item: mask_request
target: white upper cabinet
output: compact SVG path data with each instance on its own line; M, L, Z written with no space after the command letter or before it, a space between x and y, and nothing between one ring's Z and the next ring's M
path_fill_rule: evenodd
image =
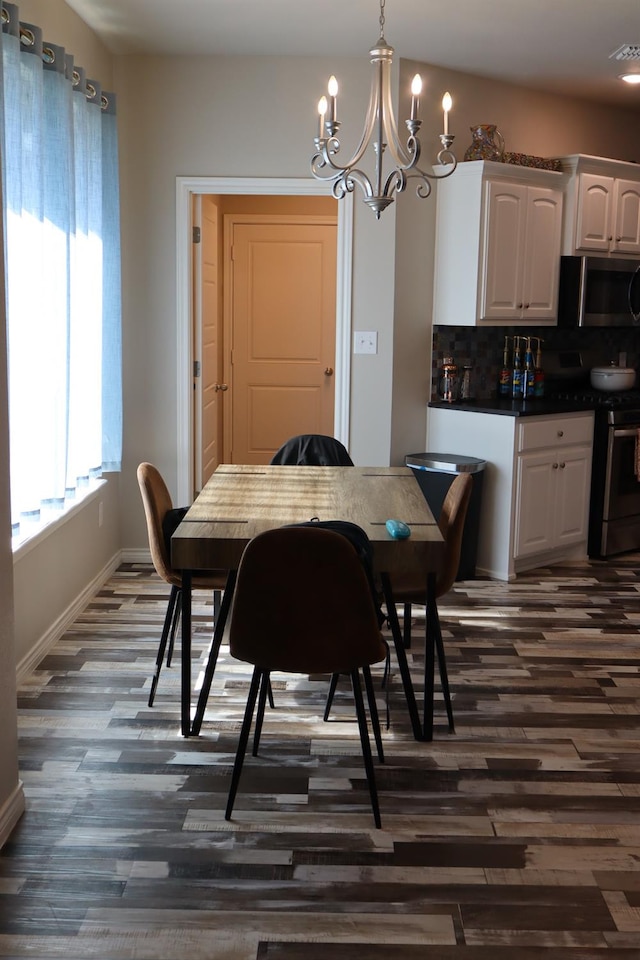
M561 241L564 176L558 173L487 161L472 161L460 164L452 176L438 184L433 323L443 325L556 324Z
M640 169L637 165L614 160L577 155L561 158L564 170L571 174L567 192L565 208L563 253L570 255L593 254L614 257L640 257Z

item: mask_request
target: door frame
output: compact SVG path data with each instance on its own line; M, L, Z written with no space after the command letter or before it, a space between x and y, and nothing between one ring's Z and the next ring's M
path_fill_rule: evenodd
M192 325L193 305L193 284L192 199L197 194L231 195L326 195L326 184L310 179L286 178L176 177L176 296L177 472L177 503L191 503L194 492L194 474L193 351ZM354 210L353 195L348 193L338 204L337 249L336 330L334 435L349 449L351 362L353 224Z

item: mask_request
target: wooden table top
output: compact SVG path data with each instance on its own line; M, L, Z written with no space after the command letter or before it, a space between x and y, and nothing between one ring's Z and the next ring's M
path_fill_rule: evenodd
M197 498L172 538L172 564L175 568L193 570L236 569L246 543L258 534L273 527L317 518L321 520L348 520L363 527L373 544L375 568L379 571L398 573L421 566L426 572L438 569L443 553L443 538L411 469L406 467L249 466L225 464L218 467ZM411 527L411 537L403 541L392 540L384 523L390 518L402 520Z

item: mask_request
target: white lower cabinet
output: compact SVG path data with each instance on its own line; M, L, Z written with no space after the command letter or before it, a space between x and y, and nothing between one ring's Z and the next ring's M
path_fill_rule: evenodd
M529 423L525 420L518 425L519 450L516 473L515 528L514 559L518 559L576 544L586 543L588 527L588 509L591 468L592 434L592 419L581 418L568 421Z
M590 412L543 416L513 417L509 415L461 411L453 408L428 408L428 452L464 454L487 460L483 484L477 566L477 574L504 580L514 579L518 572L564 560L586 557L594 415Z

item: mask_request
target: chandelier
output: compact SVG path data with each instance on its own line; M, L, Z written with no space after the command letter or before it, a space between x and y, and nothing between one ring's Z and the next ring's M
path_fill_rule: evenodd
M314 140L316 151L311 160L311 172L318 179L333 182L332 191L335 198L341 199L348 193L354 192L356 183L362 188L364 201L375 212L376 218L394 201L394 193L404 192L411 177L419 180L416 190L418 197L425 198L430 195L433 181L450 175L455 170L457 162L450 148L455 137L448 133L448 122L452 101L449 93L445 93L442 102L444 117L443 133L438 136L443 147L437 155L437 164L446 168L441 174L429 173L419 167L421 146L418 134L421 124L418 114L422 81L418 73L413 79L411 87L411 102L410 117L405 122L409 134L404 145L400 141L392 107L391 86L391 67L394 50L384 38L385 0L380 0L380 37L370 52L371 62L374 66L369 104L361 140L351 159L342 166L339 161L340 142L337 136L340 126L337 116L337 101L338 85L335 77L331 76L328 85L328 96L323 96L318 103L319 123L318 135ZM375 157L374 173L372 179L358 166L371 143ZM395 165L386 176L384 169L385 152L387 148Z

